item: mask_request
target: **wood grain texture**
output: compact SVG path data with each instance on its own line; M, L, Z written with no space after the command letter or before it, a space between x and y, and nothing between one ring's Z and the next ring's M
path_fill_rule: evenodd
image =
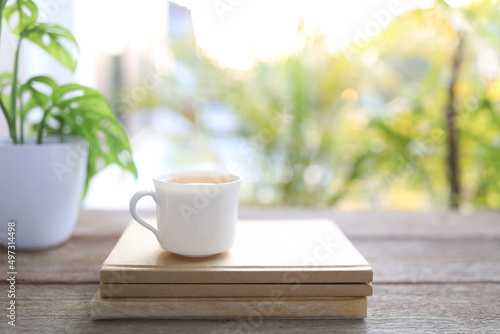
M70 240L63 245L57 248L49 250L37 252L18 252L16 258L16 265L18 269L18 273L17 278L20 283L36 282L41 283L97 283L99 280L99 270L103 262L118 240L118 236L105 237L73 236ZM0 266L0 272L6 272L7 264L3 257Z
M496 333L500 327L500 289L495 289L492 284L476 283L457 283L453 284L374 284L375 293L373 297L368 298L368 317L364 320L264 320L259 317L244 318L236 320L128 320L96 321L90 320L90 302L98 288L98 284L34 285L27 284L19 286L19 299L18 320L16 329L9 328L4 321L0 322L0 333L140 333L144 332L179 333L272 333L280 332L293 333L429 333ZM0 298L0 304L4 305L6 297L2 294Z
M375 282L488 282L500 282L500 240L454 240L450 239L440 240L425 240L408 238L407 240L372 240L351 238L352 242L373 268ZM102 264L118 240L118 236L99 237L79 236L74 236L71 240L59 248L43 252L29 252L19 253L17 260L17 265L19 269L18 280L23 283L45 282L80 283L99 282L99 271ZM7 264L4 257L0 265L0 272L6 272Z
M400 212L347 212L331 210L323 210L288 208L275 209L249 208L240 209L239 219L298 219L325 218L334 220L348 237L352 240L359 238L368 238L372 240L381 238L402 239L410 237L414 239L469 239L500 240L500 211L466 213L448 212L426 213ZM130 212L124 210L114 211L104 211L95 210L80 212L79 221L74 234L94 236L98 234L102 236L120 235L131 220ZM154 222L154 211L145 211L140 214Z
M90 211L82 212L73 238L60 248L38 253L25 252L17 254L18 276L18 328L9 328L5 321L0 321L0 333L136 333L140 332L207 333L248 333L252 332L323 333L496 333L500 326L500 212L458 213L384 213L380 212L354 213L292 209L280 210L247 209L241 211L240 217L248 219L307 218L333 218L374 268L374 295L368 298L368 318L364 320L322 320L318 321L245 319L235 320L194 320L102 321L94 322L90 320L90 301L98 288L98 270L130 220L129 214L125 211L111 212ZM6 306L6 283L3 279L0 288L0 308ZM6 257L3 249L0 264L0 271L6 273Z

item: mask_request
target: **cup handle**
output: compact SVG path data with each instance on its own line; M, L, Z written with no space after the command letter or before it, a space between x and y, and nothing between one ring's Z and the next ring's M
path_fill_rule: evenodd
M129 208L131 214L134 219L140 224L148 229L154 233L157 239L160 244L162 243L162 239L161 235L158 230L153 227L144 220L140 218L136 211L136 207L137 203L142 197L146 196L150 196L155 200L156 205L160 204L161 200L160 196L154 192L147 190L142 190L144 191L139 191L133 195L130 201Z

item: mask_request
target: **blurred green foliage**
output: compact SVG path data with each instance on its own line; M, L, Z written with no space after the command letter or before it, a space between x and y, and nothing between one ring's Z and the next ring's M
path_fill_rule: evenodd
M232 109L241 121L240 132L258 153L259 159L252 161L259 174L259 187L267 187L273 190L272 204L308 206L335 206L343 208L375 208L398 209L443 208L449 204L449 190L445 115L448 102L453 58L460 51L463 58L454 87L459 141L459 176L461 183L461 204L467 207L500 207L500 11L497 1L474 2L467 7L454 8L439 0L433 9L419 9L404 13L388 25L381 33L362 43L354 44L339 52L330 52L323 36L306 36L299 26L298 35L304 42L303 47L289 56L267 62L257 62L252 70L246 73L231 72L222 68L198 51L193 40L174 41L173 48L178 63L190 69L195 76L195 86L184 87L176 78L167 78L163 102L196 123L197 107L193 102L202 100L217 101ZM458 50L459 38L463 39L463 48ZM257 196L253 201L260 204Z

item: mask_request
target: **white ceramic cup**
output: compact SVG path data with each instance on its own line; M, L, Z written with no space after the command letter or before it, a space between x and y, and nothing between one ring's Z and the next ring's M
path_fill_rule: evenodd
M156 191L140 191L133 195L130 201L130 211L133 218L142 225L154 233L161 247L165 250L179 255L193 257L201 257L213 255L227 250L233 246L236 227L238 210L238 201L241 178L224 171L177 171L162 174L153 178ZM137 201L144 196L151 196L156 203L157 230L137 215L136 209ZM193 181L195 183L178 183L181 178L184 182Z

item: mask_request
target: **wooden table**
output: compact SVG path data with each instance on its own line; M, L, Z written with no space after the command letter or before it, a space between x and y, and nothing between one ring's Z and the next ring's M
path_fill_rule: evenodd
M2 279L0 295L0 308L4 314L0 319L0 332L45 333L145 333L150 332L175 333L179 332L196 333L279 332L293 333L332 332L372 333L445 332L483 333L500 331L500 212L486 212L466 214L450 213L351 213L331 211L310 211L295 209L268 210L248 209L241 212L241 219L278 218L333 218L372 265L374 270L374 295L369 297L368 318L364 320L269 320L253 319L231 320L167 320L91 321L89 304L98 287L98 273L100 266L130 219L128 212L90 211L82 212L75 232L71 240L59 248L47 251L17 253L18 276L16 284L17 325L15 329L7 325L6 313L8 284ZM0 269L5 277L7 271L6 254L4 249Z

